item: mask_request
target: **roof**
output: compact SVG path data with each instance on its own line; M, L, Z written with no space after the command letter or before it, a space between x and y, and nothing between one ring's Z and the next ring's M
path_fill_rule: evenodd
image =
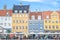
M46 16L49 16L55 11L44 11L43 14L43 19L46 19ZM60 17L60 11L56 11L59 15L59 19ZM49 18L50 18L51 17L49 17Z
M20 10L25 9L23 10L29 9L29 5L20 5L22 6L18 5L14 5L13 8L13 9L18 10Z
M33 15L35 16L35 19L37 19L39 15L42 16L42 12L30 12L29 16L30 16L29 18L31 19L32 14Z
M12 16L12 10L0 10L0 16L6 16L7 12L9 15L10 16Z
M25 9L26 10L28 14L29 10L29 5L14 5L13 8L13 14L15 9L16 10L18 11L18 14L21 9L23 14Z
M30 15L42 15L42 12L30 12Z
M43 19L46 19L46 15L47 16L50 16L53 11L44 11L43 14ZM49 18L50 18L51 17L49 17Z
M60 18L60 11L57 11L59 15L59 20Z

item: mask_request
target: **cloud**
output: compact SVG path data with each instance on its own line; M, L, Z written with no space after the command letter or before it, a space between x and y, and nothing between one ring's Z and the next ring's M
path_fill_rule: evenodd
M20 0L22 1L33 2L43 2L43 0Z

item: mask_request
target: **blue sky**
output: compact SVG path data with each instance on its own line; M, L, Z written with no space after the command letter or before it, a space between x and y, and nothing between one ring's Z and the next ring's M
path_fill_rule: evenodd
M0 10L3 9L4 4L8 5L7 6L7 9L12 9L13 7L13 5L20 5L20 3L21 1L23 5L30 5L30 10L32 11L36 11L37 8L37 11L43 11L54 10L52 11L60 10L60 0L0 0Z

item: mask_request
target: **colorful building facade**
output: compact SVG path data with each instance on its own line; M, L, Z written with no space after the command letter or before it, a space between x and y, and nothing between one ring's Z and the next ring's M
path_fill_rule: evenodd
M34 33L47 32L52 32L52 33L56 32L60 32L60 11L50 11L36 12L29 12L29 5L25 5L19 4L21 5L14 5L12 10L10 10L6 9L6 5L5 5L3 10L0 10L0 27L7 28L12 28L12 32L15 33L21 33L25 34L30 33Z
M28 28L28 32L31 33L38 33L43 32L43 28L44 22L42 19L42 12L30 12L29 17L29 22L28 26L29 24Z
M26 34L28 31L28 23L29 17L28 19L29 15L29 5L14 5L13 9L12 20L12 32L17 33L21 33Z
M0 10L0 27L7 28L12 28L12 10L8 10L6 9L6 5L5 5L3 10Z
M59 21L60 17L60 12L56 11L46 11L48 12L44 12L44 28L45 32L60 32L60 19Z

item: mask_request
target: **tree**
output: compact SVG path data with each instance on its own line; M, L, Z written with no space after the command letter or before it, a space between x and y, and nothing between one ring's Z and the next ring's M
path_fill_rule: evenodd
M11 33L11 29L7 29L7 33Z

